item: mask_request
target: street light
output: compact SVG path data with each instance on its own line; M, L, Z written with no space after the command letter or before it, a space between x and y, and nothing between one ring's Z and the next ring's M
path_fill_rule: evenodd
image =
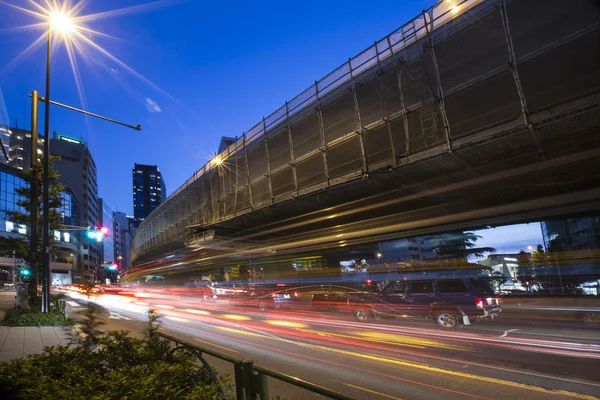
M50 273L49 268L50 262L49 258L50 254L49 231L50 224L49 219L49 175L50 143L50 77L51 55L51 46L52 30L54 29L65 38L75 30L75 25L66 13L55 12L50 17L48 21L47 42L46 73L45 104L45 116L44 127L45 137L43 151L43 227L42 231L43 265L42 282L43 286L42 297L42 312L45 313L49 312L49 285Z
M63 35L67 35L75 30L75 26L73 22L68 15L58 12L54 12L50 17L50 27L56 30Z

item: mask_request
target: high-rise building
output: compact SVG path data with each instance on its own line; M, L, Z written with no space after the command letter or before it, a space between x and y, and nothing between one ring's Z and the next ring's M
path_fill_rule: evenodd
M25 239L28 232L28 226L15 223L11 219L12 212L20 212L25 213L26 211L18 203L24 198L16 190L30 185L23 176L22 171L8 166L4 163L0 163L0 237L5 238L18 238ZM17 265L17 258L9 251L3 253L0 257L0 280L5 282L13 279L13 273Z
M18 237L18 235L26 235L28 231L28 226L16 224L11 219L11 214L17 211L23 213L28 212L17 204L24 198L16 191L21 188L30 186L23 176L22 171L12 167L0 164L0 235L7 237Z
M7 157L9 152L10 131L9 126L9 119L4 100L1 88L0 89L0 144L3 148L3 151L0 151L0 164L8 164L9 159L8 161Z
M123 212L113 212L113 225L115 241L114 246L115 261L118 263L123 271L129 270L130 260L129 248L133 234L131 230L131 225L128 217Z
M104 267L106 264L116 262L115 253L115 243L118 239L118 233L114 228L113 211L103 199L99 199L99 202L102 206L102 217L101 226L108 228L108 234L102 242L103 251L102 258L102 263Z
M28 170L30 166L31 146L31 131L15 127L11 127L8 132L8 143L9 147L8 152L9 159L8 160L8 164L13 167L23 170ZM38 148L37 152L38 156L42 154L42 149L44 140L44 136L38 136Z
M542 234L546 250L550 252L559 252L575 250L595 250L600 248L600 216L591 216L589 217L575 218L560 220L551 220L541 222Z
M166 199L166 187L161 173L156 165L144 165L136 163L132 172L133 176L133 192L134 214L135 227L137 228L144 219Z
M28 215L29 211L20 206L19 202L25 199L17 190L29 187L29 182L25 179L21 170L0 163L0 236L26 240L29 233L29 224L17 224L13 219L13 213L18 212ZM54 239L53 249L50 262L51 272L51 281L53 285L63 285L72 284L72 272L76 266L79 240L76 234L69 230L53 231ZM68 189L63 195L62 203L59 209L62 224L71 226L79 224L75 217L78 213L78 204ZM0 263L4 267L13 267L17 264L16 260L8 260L9 264ZM23 260L23 264L28 264L29 260Z
M98 199L97 172L95 163L87 145L84 141L61 135L54 134L50 144L51 154L60 156L60 160L55 161L54 168L60 175L58 180L69 189L73 197L79 205L78 226L98 227L101 223L102 206ZM86 282L96 280L102 259L102 244L86 237L82 234L79 242L78 267L74 277L76 282Z

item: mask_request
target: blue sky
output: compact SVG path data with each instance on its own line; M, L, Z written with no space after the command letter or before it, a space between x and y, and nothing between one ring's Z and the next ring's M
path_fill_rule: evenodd
M191 0L162 2L138 12L90 21L89 27L119 39L95 37L94 41L145 78L137 77L98 51L84 46L85 56L77 56L87 107L91 111L130 123L142 125L143 131L137 132L99 121L88 119L68 111L53 109L51 116L51 130L87 141L98 167L99 192L112 208L132 214L132 171L134 162L158 165L164 176L170 194L206 162L215 151L222 135L233 136L239 135L303 90L353 56L365 49L434 3L430 0L396 1L382 0L369 5L361 1L234 1L208 2ZM18 118L19 126L29 128L29 105L27 95L34 88L43 93L44 87L45 50L43 43L18 63L9 64L42 33L41 29L7 31L12 28L38 22L34 18L0 3L0 82L11 119ZM76 83L64 46L59 44L53 51L51 99L81 107ZM89 0L82 15L148 3L130 0ZM9 0L12 4L31 8L27 1Z
M477 242L477 247L491 247L495 248L497 253L502 254L518 253L522 250L530 253L528 246L535 248L538 244L544 245L540 223L535 221L534 223L513 225L509 226L504 226L477 231L475 232L482 237Z

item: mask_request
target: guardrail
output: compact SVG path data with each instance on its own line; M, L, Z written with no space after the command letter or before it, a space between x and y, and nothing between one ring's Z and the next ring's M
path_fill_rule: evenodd
M216 375L213 369L204 357L206 355L231 363L234 368L234 376L235 400L265 400L270 399L267 378L269 377L335 400L355 400L355 398L317 384L301 379L297 377L276 371L272 369L255 365L253 360L247 359L241 359L225 355L163 332L157 332L157 335L172 342L176 345L171 352L182 351L187 351L197 356L203 366L214 381L218 382ZM231 398L220 388L224 400Z

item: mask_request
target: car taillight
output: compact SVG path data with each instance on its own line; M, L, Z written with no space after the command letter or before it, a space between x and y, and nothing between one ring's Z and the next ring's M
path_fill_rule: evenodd
M298 293L296 292L294 292L294 296L297 297L298 297Z
M272 294L272 298L276 298L278 295L276 294Z
M484 298L476 298L476 302L477 308L483 308L485 300Z

